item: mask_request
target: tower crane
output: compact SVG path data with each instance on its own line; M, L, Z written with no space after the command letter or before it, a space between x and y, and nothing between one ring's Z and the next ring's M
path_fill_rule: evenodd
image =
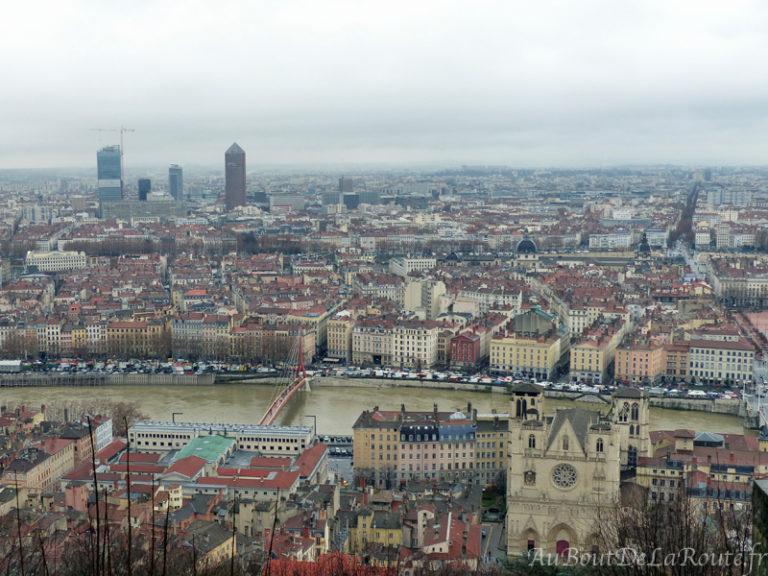
M120 148L121 170L121 187L123 186L124 178L124 146L123 142L124 138L124 133L129 132L135 132L135 129L123 127L122 124L120 128L112 128L108 129L100 128L92 128L91 131L108 132L120 132Z

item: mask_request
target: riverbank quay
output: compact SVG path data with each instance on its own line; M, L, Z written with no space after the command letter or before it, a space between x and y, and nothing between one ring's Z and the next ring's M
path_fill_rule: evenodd
M740 399L732 398L696 398L681 396L653 396L649 396L649 406L654 407L677 410L701 412L739 416L742 403ZM545 398L552 398L582 402L590 402L600 404L610 404L610 394L596 394L562 390L545 390L544 394Z
M56 387L91 387L126 386L209 386L216 383L213 374L178 375L174 374L47 374L24 373L20 374L6 374L0 375L0 388L33 388Z
M196 374L94 374L90 373L74 374L44 373L19 373L17 374L0 374L0 388L41 387L88 387L111 386L204 386L234 384L251 384L273 386L277 383L274 374L216 374L212 373Z
M444 390L506 394L508 391L506 386L495 386L482 384L427 380L384 378L315 377L310 383L311 387L366 388L370 389L403 388L413 388L431 390Z

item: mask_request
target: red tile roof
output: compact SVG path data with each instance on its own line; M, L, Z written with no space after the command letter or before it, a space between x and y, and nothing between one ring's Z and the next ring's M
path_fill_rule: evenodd
M141 453L132 452L130 455L130 463L157 463L163 455L159 453ZM120 463L124 463L128 461L129 457L128 453L123 453L120 459Z
M272 458L266 457L253 457L250 462L250 468L279 468L284 469L290 467L292 460L290 457L276 457Z
M322 459L327 455L328 447L326 444L318 443L303 451L294 464L299 468L300 478L306 478L310 477L312 473Z
M48 454L53 455L64 449L68 446L73 443L72 439L49 438L41 441L41 449Z
M124 442L116 439L109 444L101 450L97 452L95 456L97 463L105 463L127 447L127 444Z
M207 463L205 459L195 456L188 456L178 460L164 472L167 474L175 473L191 479L196 475L200 473Z
M221 477L213 477L199 478L196 484L219 486L225 486L235 488L258 488L286 490L291 488L297 483L299 476L298 471L282 472L284 471L273 471L270 475L264 478Z

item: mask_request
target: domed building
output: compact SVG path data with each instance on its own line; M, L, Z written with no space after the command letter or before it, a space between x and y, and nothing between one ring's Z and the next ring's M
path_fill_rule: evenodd
M537 254L538 250L536 245L534 241L530 239L528 232L526 232L523 239L517 244L516 249L516 255L522 255Z
M519 241L515 250L515 259L518 265L527 266L534 265L538 260L538 249L534 241L529 236L528 232L526 231L522 240Z

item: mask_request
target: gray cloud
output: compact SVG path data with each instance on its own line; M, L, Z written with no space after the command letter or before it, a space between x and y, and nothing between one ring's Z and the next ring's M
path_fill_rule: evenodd
M137 129L126 137L126 162L135 165L183 163L220 165L224 149L235 139L247 150L250 164L376 162L482 162L521 165L596 164L662 162L675 163L762 164L768 156L768 79L762 59L768 51L768 6L763 2L663 2L622 3L603 1L371 2L347 0L309 1L142 1L117 4L83 0L64 3L51 1L7 6L0 27L3 85L0 95L0 168L93 165L97 148L116 139L88 129L125 125Z

